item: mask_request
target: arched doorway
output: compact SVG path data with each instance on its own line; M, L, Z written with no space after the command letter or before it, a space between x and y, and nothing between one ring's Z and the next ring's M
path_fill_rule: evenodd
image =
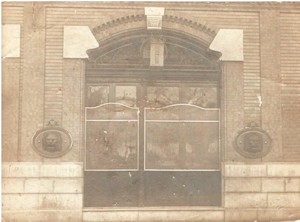
M116 35L111 38L100 43L99 48L88 51L89 60L86 64L86 110L85 114L86 144L84 187L84 207L141 207L164 206L221 206L220 134L221 84L221 69L218 61L219 53L210 51L206 43L182 33L169 30L162 30L158 32L149 32L145 30L135 30ZM156 61L160 65L155 64L155 58L164 62ZM154 45L158 47L157 52Z

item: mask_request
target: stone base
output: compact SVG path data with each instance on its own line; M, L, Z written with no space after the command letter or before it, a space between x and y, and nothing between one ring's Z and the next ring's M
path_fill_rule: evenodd
M184 222L189 222L210 221L219 222L224 221L224 210L192 210L194 211L188 210L183 211L181 210L147 210L143 209L141 210L119 211L109 211L111 212L106 211L88 212L89 211L83 212L83 221L86 222L124 222L131 221L138 222L155 222L162 221L175 222L179 221Z
M300 219L300 164L294 163L268 163L262 164L228 163L224 164L223 178L224 190L223 197L224 207L217 208L211 207L169 207L115 209L109 208L91 208L83 209L83 168L81 163L44 163L28 162L24 163L11 162L3 163L2 170L3 179L2 188L2 221L24 222L28 221L33 222L38 221L53 222L60 221L111 222L134 221L148 222L163 221L173 222L182 221L188 222L211 221L215 222L250 221L294 221Z
M2 217L3 221L12 222L30 222L41 221L45 222L68 221L73 222L82 221L82 200L83 180L82 176L83 169L81 163L55 163L19 162L8 162L2 164Z
M72 211L74 210L67 211L51 210L41 211L38 210L34 211L24 211L2 212L2 221L5 222L61 222L81 222L82 220L82 211Z

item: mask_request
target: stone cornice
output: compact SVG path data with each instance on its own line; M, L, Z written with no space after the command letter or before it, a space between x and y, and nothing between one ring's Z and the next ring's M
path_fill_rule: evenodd
M217 32L217 31L205 24L202 24L192 20L178 16L166 15L164 16L163 17L163 22L177 23L178 24L190 27L195 29L200 30L212 36L214 36ZM93 33L96 34L105 30L127 23L132 23L142 21L146 21L146 16L142 14L138 14L140 15L134 15L117 18L93 28Z
M92 32L96 34L107 29L114 28L116 26L118 26L127 23L131 23L145 20L146 22L146 18L145 15L141 14L137 15L126 16L114 19L98 26L94 28L93 28Z
M165 15L163 18L163 21L167 21L169 22L176 23L193 28L199 30L203 31L204 32L213 36L217 33L217 30L215 30L211 27L210 27L206 24L202 24L189 19L188 19L181 17L169 15Z

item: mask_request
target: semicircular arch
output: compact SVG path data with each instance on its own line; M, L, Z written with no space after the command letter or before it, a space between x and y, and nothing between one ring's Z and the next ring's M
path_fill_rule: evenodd
M169 30L189 36L198 40L208 47L216 35L217 30L208 25L204 22L195 21L181 17L169 15L165 15L163 18L162 29L166 31ZM97 26L92 29L92 31L98 42L100 43L117 35L128 32L133 31L142 30L146 30L146 16L141 14L136 15L132 15L118 18ZM148 32L152 31L147 30Z

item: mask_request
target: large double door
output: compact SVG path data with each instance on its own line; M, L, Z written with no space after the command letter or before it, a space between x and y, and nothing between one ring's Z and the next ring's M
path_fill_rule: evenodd
M168 80L152 81L145 79L132 80L108 78L100 81L86 82L85 134L86 149L85 156L84 194L84 207L125 207L182 206L221 206L220 142L220 99L217 81L198 81Z

